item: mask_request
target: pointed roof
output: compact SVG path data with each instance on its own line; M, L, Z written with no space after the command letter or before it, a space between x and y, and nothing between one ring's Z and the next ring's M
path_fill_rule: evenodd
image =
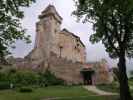
M68 33L78 39L79 37L72 33L66 29L65 28L60 32L64 32Z
M60 22L61 22L63 18L60 16L56 9L53 5L48 5L42 12L40 16L38 17L41 18L42 18L49 15L53 15L55 18L56 19Z
M65 28L60 32L62 33L66 33L64 32L68 33L77 39L78 39L80 43L81 43L84 48L85 46L81 40L80 41L80 37L77 36L73 33L72 33L66 29Z

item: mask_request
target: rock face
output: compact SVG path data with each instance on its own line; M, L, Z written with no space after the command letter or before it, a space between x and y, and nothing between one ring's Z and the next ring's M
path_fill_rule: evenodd
M17 66L22 66L18 68L29 68L33 69L45 70L49 68L49 70L57 76L57 77L62 79L66 81L67 84L76 84L83 83L83 77L80 71L84 68L86 61L86 56L85 47L79 37L70 32L66 29L61 30L62 17L59 15L54 6L50 5L39 15L39 20L36 24L36 36L34 49L26 56L22 62L17 63ZM106 78L101 78L106 81L107 81L108 77L106 73L109 71L105 70L104 74L102 74L100 75ZM98 70L100 70L107 69L102 67ZM96 76L98 77L100 73L97 73ZM97 68L95 71L97 72ZM100 78L96 79L99 80L99 79Z

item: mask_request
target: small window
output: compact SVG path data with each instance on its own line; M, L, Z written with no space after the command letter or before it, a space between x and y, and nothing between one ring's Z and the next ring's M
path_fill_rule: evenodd
M77 49L78 54L80 51L80 49Z
M80 46L78 43L77 46Z
M50 16L50 20L52 20L52 16Z
M57 33L57 29L55 29L55 33Z
M62 47L64 46L59 46L60 49L64 48Z
M56 22L56 25L58 25L58 22Z

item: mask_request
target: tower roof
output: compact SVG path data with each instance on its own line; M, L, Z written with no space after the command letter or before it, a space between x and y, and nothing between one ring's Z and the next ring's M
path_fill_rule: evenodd
M73 33L64 28L60 33L64 33L65 32L70 34L68 35L71 35L77 39L78 39L80 43L81 43L83 47L85 47L84 43L80 40L80 37L79 37Z
M55 19L56 19L60 22L61 22L63 18L60 16L56 9L53 5L48 5L42 12L40 16L39 17L40 19L46 16L48 16L53 15Z

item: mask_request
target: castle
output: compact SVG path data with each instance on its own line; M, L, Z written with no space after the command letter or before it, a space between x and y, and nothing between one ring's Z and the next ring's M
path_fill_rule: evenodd
M86 58L85 55L86 57L85 51L85 47L83 43L82 42L79 37L70 32L66 29L61 30L62 17L59 15L55 9L55 7L51 5L49 5L42 13L39 17L39 22L37 22L36 27L36 31L37 33L35 42L35 46L34 48L35 52L39 52L36 50L39 50L41 47L43 50L43 54L40 55L45 56L45 59L49 59L50 55L51 52L57 55L57 57L65 58L74 62L82 62L84 63Z
M76 84L83 83L84 81L85 84L100 83L108 83L109 81L109 73L107 67L106 69L103 62L101 65L98 63L94 64L87 64L86 61L86 57L85 46L82 42L79 37L70 32L66 29L61 30L61 24L63 19L62 18L58 13L53 5L49 5L44 11L43 10L40 16L39 14L39 20L36 24L36 34L35 45L32 51L26 56L24 61L23 62L23 66L26 67L26 66L31 67L34 69L39 69L44 70L48 69L58 77L66 81L67 84Z

